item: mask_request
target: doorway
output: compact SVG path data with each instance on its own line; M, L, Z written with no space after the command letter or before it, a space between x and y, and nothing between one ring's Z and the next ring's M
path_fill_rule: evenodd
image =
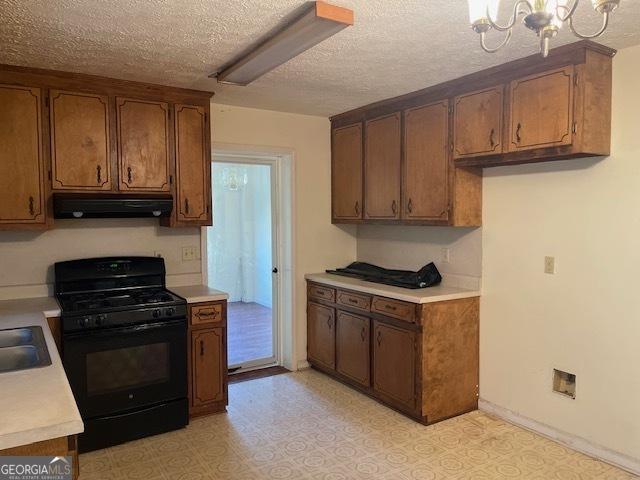
M228 293L228 339L227 346L229 370L239 372L280 365L280 306L279 255L278 240L280 229L278 206L279 186L277 171L277 159L268 158L215 155L212 166L213 226L205 229L206 262L204 266L208 286Z

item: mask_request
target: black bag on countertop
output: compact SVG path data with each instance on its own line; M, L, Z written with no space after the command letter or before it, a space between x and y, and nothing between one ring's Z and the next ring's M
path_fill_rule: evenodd
M440 284L442 278L438 270L433 262L429 263L416 272L403 270L392 270L383 268L378 266L363 262L354 262L344 268L340 268L333 270L325 270L328 273L357 278L366 281L412 289L426 288Z

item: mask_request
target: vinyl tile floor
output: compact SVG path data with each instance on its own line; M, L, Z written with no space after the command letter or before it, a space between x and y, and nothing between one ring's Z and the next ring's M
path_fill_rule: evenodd
M230 403L227 413L196 419L185 429L86 454L80 456L81 480L122 480L126 479L165 480L260 480L264 479L335 480L512 479L516 478L545 480L632 479L637 477L583 455L537 435L477 411L427 427L418 424L316 371L304 371L270 377L229 385Z

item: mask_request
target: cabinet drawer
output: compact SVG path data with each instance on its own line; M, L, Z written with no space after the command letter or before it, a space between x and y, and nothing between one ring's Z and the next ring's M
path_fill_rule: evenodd
M371 308L371 311L379 314L413 323L415 320L415 304L381 297L373 297Z
M320 299L332 302L335 302L335 289L323 286L312 284L308 285L308 297L313 298Z
M190 310L191 312L190 317L191 321L191 325L209 324L218 323L223 323L223 305L219 303L215 303L213 304L201 304L192 306Z
M369 311L371 303L371 297L366 295L340 290L338 290L337 293L336 303L365 311Z

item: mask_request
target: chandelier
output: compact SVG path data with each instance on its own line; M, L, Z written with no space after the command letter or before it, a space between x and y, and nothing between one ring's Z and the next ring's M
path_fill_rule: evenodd
M494 53L509 43L512 36L512 31L519 17L523 17L522 22L528 28L536 32L540 40L540 52L544 58L548 55L551 38L556 36L562 26L566 23L573 34L582 39L591 39L599 36L607 29L611 13L619 6L620 0L591 0L594 10L602 16L602 26L597 32L590 34L579 33L574 26L573 18L580 0L516 0L510 19L506 25L498 25L497 20L497 13L500 0L468 0L471 24L474 31L480 34L481 47L488 53ZM492 29L506 33L502 42L494 47L489 47L486 42L486 34Z

